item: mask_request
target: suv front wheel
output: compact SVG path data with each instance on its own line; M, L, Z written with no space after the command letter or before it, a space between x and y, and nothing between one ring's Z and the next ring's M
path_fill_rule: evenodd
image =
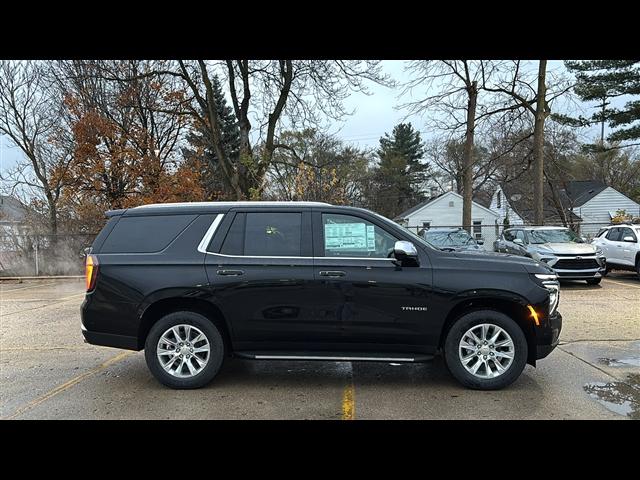
M186 389L199 388L209 383L219 371L224 359L224 346L223 339L218 329L209 319L198 313L187 311L181 311L168 314L155 323L148 334L145 344L145 357L148 367L154 376L164 385L177 389Z
M447 334L444 345L444 354L446 365L454 377L466 387L481 390L494 390L504 388L516 380L523 370L526 363L528 352L527 342L524 333L514 320L502 313L491 310L482 310L468 313L457 320L452 326Z

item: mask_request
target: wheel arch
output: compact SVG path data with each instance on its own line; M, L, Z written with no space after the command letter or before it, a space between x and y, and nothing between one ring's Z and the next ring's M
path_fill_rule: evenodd
M527 363L535 366L536 362L536 338L535 331L530 319L530 314L527 308L528 302L523 298L511 292L493 292L495 293L470 296L458 298L455 304L446 317L440 335L438 347L442 348L447 335L452 326L459 318L468 313L481 310L493 310L504 314L513 319L522 330L527 341L528 351Z
M226 319L219 308L211 302L200 298L186 297L166 297L157 300L147 305L142 314L138 331L138 348L143 349L149 332L154 324L163 317L168 314L178 311L189 311L201 314L210 320L219 329L225 344L225 349L228 353L232 352L231 330Z

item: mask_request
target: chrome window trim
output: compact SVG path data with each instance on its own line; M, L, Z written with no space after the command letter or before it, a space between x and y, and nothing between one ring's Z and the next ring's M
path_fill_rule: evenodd
M218 214L212 223L203 237L197 248L198 252L205 253L210 253L206 250L211 240L223 218L225 214Z
M323 259L361 260L382 261L393 261L393 258L382 258L360 257L342 257L338 256L328 257L287 256L260 256L238 255L232 255L210 252L206 250L223 218L225 214L218 214L208 229L197 248L198 252L221 257L243 259L241 258L254 259L300 259L304 260Z

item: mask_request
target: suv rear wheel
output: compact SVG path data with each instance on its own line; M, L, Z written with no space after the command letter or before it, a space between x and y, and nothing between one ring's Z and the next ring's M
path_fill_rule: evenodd
M211 381L219 371L224 358L224 346L223 339L218 329L209 319L198 313L187 311L180 311L168 314L155 323L148 334L145 344L145 357L148 367L152 373L161 383L172 388L181 389L189 389L202 387Z
M444 346L444 355L447 367L454 377L465 386L472 389L489 390L501 389L509 385L519 377L526 363L528 352L527 342L524 333L514 320L499 312L491 310L482 310L469 313L459 318L452 326L447 334Z

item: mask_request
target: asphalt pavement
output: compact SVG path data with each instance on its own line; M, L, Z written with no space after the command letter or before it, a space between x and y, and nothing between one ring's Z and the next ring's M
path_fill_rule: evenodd
M84 280L44 280L0 282L0 418L6 419L458 419L640 419L640 283L633 274L613 272L597 287L578 282L562 284L560 307L564 320L560 346L534 368L528 365L519 379L504 391L483 392L468 390L459 385L447 371L440 357L426 364L400 364L353 362L311 362L228 360L212 384L199 390L175 391L160 385L147 370L143 353L86 345L81 336L79 308L84 295Z

